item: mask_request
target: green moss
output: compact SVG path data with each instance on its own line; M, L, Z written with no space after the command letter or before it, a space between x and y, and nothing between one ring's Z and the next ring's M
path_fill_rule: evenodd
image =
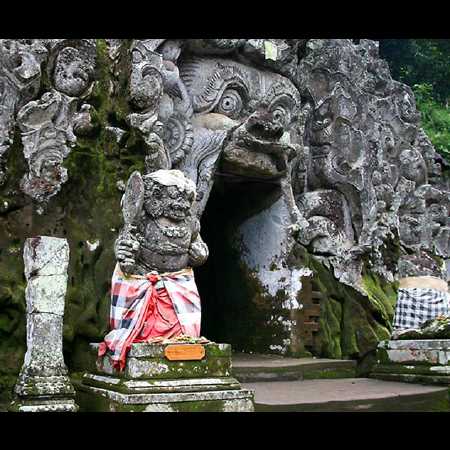
M43 216L36 213L30 199L20 194L20 181L27 169L27 164L23 156L20 131L15 128L14 143L8 153L8 167L6 184L0 188L0 201L7 201L8 205L0 214L0 336L0 370L17 374L22 364L26 345L26 325L24 292L26 284L23 274L22 252L24 240L31 235L49 235L68 238L70 247L69 278L64 325L64 350L68 366L77 365L77 359L82 359L82 351L86 342L102 340L108 324L110 282L114 266L113 244L122 222L120 203L121 193L117 188L117 181L126 179L133 169L143 169L143 153L138 141L134 138L132 150L121 148L106 130L108 124L126 128L125 117L130 111L125 95L111 95L110 86L113 81L124 87L127 82L127 70L122 70L127 63L126 53L128 42L123 45L122 54L119 62L121 75L117 81L113 79L105 40L99 39L97 43L97 66L92 94L86 101L93 106L92 119L95 126L93 134L85 137L78 137L76 145L63 163L68 170L69 180L63 185L60 193L51 199ZM86 243L100 240L99 248L94 252L88 251ZM42 80L42 93L50 88L49 81L45 73Z
M342 358L341 339L342 307L341 303L330 297L321 304L321 312L319 321L320 333L319 331L320 347L320 355L329 358L334 358L338 359Z
M3 374L0 373L0 401L4 402L9 401L12 399L13 389L16 382L17 378L15 375Z
M358 359L375 350L378 342L389 338L396 299L397 284L383 281L378 275L366 269L363 270L362 287L366 296L351 287L339 282L334 276L332 272L315 259L304 247L299 245L294 248L291 258L291 264L303 265L309 267L313 270L313 283L316 289L322 294L319 340L317 356L336 358L347 358Z
M366 272L362 278L362 283L368 299L370 303L368 305L370 309L374 314L378 314L380 319L385 325L389 327L393 320L398 288L398 282L394 283L390 283L384 282L377 274Z

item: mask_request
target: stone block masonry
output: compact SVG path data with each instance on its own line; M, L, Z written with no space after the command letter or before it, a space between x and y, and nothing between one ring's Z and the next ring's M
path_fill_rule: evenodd
M417 383L434 384L450 386L450 339L414 339L410 340L395 340L383 341L379 343L377 351L377 362L370 377L392 381L401 381Z
M199 360L185 360L169 361L166 351L170 344L141 343L132 344L127 360L127 364L123 372L119 372L112 368L106 355L98 360L98 344L91 344L92 372L85 373L81 380L73 380L77 391L77 399L81 411L97 412L254 412L254 395L252 391L242 388L239 382L231 376L231 345L210 342L204 345L204 356Z

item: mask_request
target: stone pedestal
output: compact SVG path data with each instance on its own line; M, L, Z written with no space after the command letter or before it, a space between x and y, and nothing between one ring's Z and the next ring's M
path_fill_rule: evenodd
M372 377L386 380L390 380L430 384L446 385L450 386L450 339L419 339L417 340L389 340L380 342L377 351L377 363L371 375Z
M25 244L24 252L25 274L28 284L25 292L27 308L27 350L19 377L14 390L14 399L10 406L10 411L77 411L78 407L75 403L75 391L70 381L63 357L63 319L67 281L67 270L69 259L69 246L65 239L46 237L42 236L28 239Z
M128 355L126 367L122 373L112 368L107 356L97 361L98 344L91 344L92 361L96 361L89 372L85 374L80 382L74 381L77 392L77 402L84 411L166 412L213 411L247 412L254 411L253 392L242 389L238 381L231 377L231 346L227 344L204 343L205 356L199 360L169 360L166 355L166 348L172 344L133 344Z

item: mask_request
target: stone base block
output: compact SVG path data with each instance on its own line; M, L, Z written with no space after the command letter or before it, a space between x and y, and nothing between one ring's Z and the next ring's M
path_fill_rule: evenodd
M70 378L66 375L42 376L29 376L25 370L20 375L14 390L14 399L9 408L10 412L74 412L78 411L78 407L75 402L75 390L70 381Z
M77 402L80 406L81 411L112 412L226 412L254 412L253 391L238 389L232 389L189 392L165 392L144 394L140 393L124 393L113 390L84 385L83 383L74 382L77 392ZM189 385L189 380L185 380L186 385ZM197 389L201 388L197 384Z
M108 357L104 357L97 361L98 348L98 344L91 344L92 359L96 361L96 365L92 368L97 374L110 375L121 378L134 379L146 379L150 378L161 379L226 377L231 375L231 346L228 344L222 344L212 343L204 344L205 352L205 357L200 360L186 361L170 361L165 356L165 350L171 344L146 344L142 343L132 345L127 357L126 367L122 373L113 368Z
M8 411L13 412L77 412L79 408L73 399L57 399L59 400L51 399L46 400L44 399L39 399L31 400L28 399L24 400L17 400L13 401L9 407Z
M167 355L167 344L134 344L128 355L126 367L123 372L119 372L112 367L108 357L97 360L97 344L91 345L93 359L97 361L93 373L85 373L81 380L74 380L73 383L77 392L77 401L82 411L168 412L211 411L254 412L254 395L252 391L242 389L240 383L230 376L231 370L231 347L226 344L209 343L204 345L204 355L199 360L170 360Z
M429 384L450 385L450 339L426 339L422 340L395 340L383 341L379 343L377 351L377 362L370 377L387 380Z
M86 373L82 379L83 386L90 386L96 388L111 390L127 394L167 393L181 393L203 391L230 390L237 390L241 389L240 383L235 378L229 377L207 378L190 378L169 380L161 379L131 380Z
M29 376L25 371L21 373L14 389L16 396L23 398L27 398L53 396L61 396L73 398L75 394L75 390L71 384L69 376L65 375L43 376Z

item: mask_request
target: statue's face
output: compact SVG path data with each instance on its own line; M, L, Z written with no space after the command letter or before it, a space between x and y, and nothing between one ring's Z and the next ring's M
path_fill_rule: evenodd
M77 49L70 47L66 47L61 50L56 59L54 75L54 85L57 90L69 96L80 96L86 91L90 83L92 70L91 65L85 60Z
M300 97L296 88L286 77L270 72L264 71L229 60L221 59L197 58L181 65L180 72L191 98L195 115L198 123L215 130L227 130L231 134L225 146L221 163L223 171L237 175L263 178L280 176L285 173L287 164L295 155L298 149L291 141L291 131L299 113Z
M426 183L427 171L426 164L420 152L415 149L406 149L401 152L399 160L400 160L400 173L408 180L415 181L419 185Z
M162 217L169 219L176 222L182 221L189 216L195 197L195 191L188 188L183 189L177 186L165 186L153 181L150 187L146 190L146 194L144 204L145 212L155 219Z
M45 47L37 40L5 40L0 40L0 58L3 65L3 69L9 73L11 79L13 79L15 84L23 90L24 98L30 98L37 94L39 87L39 83L41 72L41 64L44 60L47 54Z
M132 62L129 89L130 100L135 110L144 111L155 109L158 103L162 94L162 82L159 70L160 58L158 55L151 55L142 48L138 46L132 50L131 55Z

